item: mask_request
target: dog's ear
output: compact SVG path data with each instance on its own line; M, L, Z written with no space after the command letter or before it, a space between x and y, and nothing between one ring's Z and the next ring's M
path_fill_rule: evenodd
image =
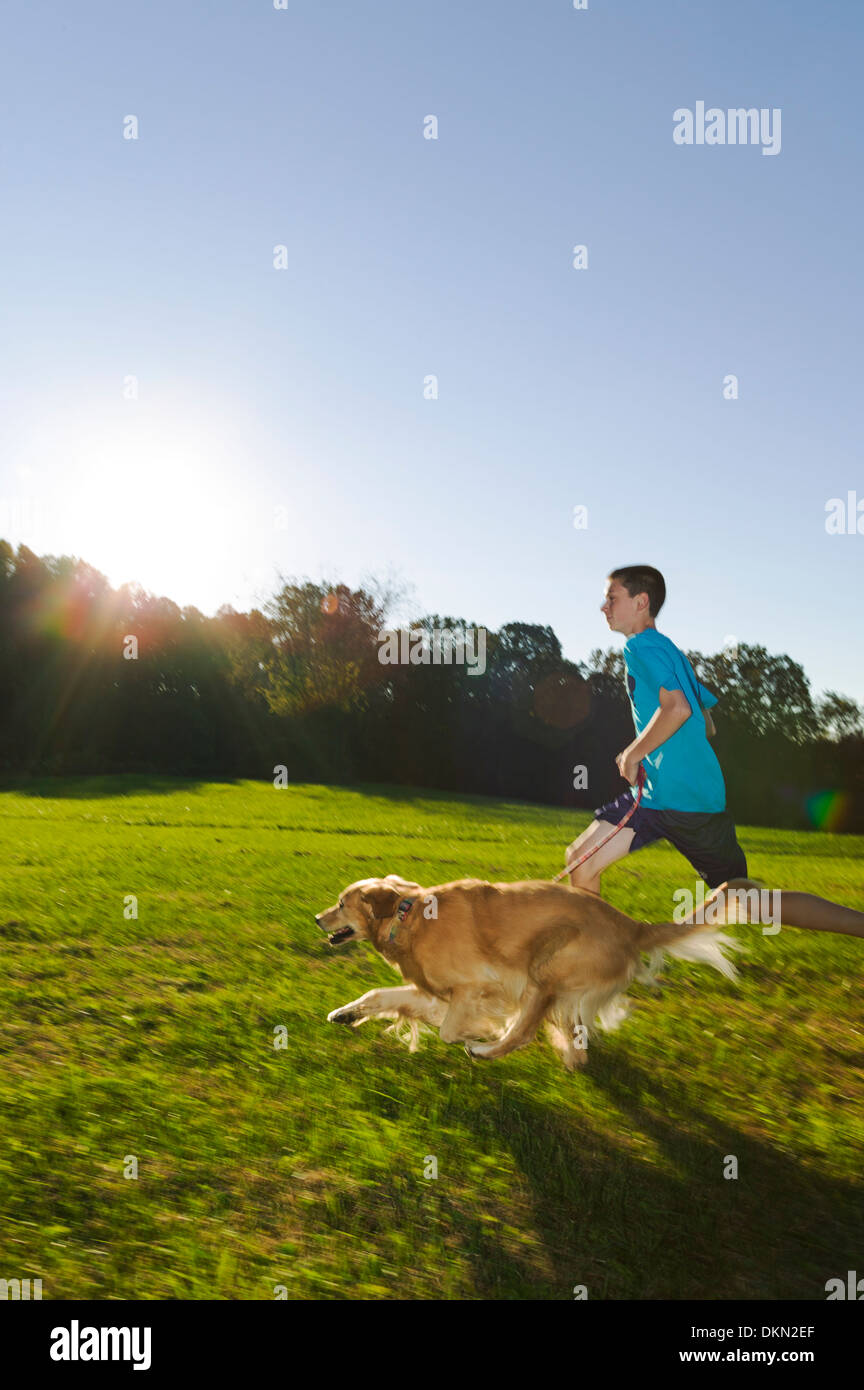
M401 896L395 889L387 887L375 887L362 892L361 901L368 906L373 919L384 920L393 915Z
M384 883L392 884L404 894L407 891L421 892L421 885L413 881L409 881L398 875L390 874L385 877Z

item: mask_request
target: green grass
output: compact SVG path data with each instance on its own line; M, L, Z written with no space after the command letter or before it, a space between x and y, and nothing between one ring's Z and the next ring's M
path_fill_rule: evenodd
M42 1277L44 1298L271 1298L281 1284L292 1298L571 1299L578 1284L594 1299L825 1298L825 1280L862 1267L862 941L787 930L766 938L754 926L736 929L746 946L736 986L704 967L671 965L660 994L637 987L639 1008L619 1032L592 1040L588 1070L572 1077L542 1040L500 1062L481 1064L430 1034L413 1056L375 1021L354 1032L326 1025L327 1011L395 975L368 947L328 948L312 919L353 878L393 871L429 884L468 875L505 879L551 876L585 817L536 806L376 787L354 790L120 777L31 782L0 792L0 1277ZM742 828L752 875L781 888L805 887L864 910L862 839ZM604 881L609 899L638 918L668 920L675 887L694 886L695 874L669 847L652 847L611 870ZM138 920L124 918L125 894L138 897ZM722 1177L727 1154L738 1159L738 1180ZM138 1159L138 1180L123 1177L128 1154ZM423 1178L429 1155L437 1158L438 1179ZM287 1045L273 1048L281 1024Z

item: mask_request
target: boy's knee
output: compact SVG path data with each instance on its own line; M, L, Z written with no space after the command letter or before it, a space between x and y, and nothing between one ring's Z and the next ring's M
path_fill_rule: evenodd
M598 888L590 886L587 884L577 883L570 886L577 888L580 891L596 897L602 901L602 895Z
M597 874L595 869L587 863L573 869L570 873L570 878L571 886L586 889L590 891L596 891L592 888L597 878Z

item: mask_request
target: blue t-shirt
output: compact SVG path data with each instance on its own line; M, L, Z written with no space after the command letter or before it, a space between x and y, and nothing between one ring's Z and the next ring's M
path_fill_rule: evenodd
M680 728L653 752L642 759L646 776L641 804L650 809L705 813L723 811L726 805L725 784L719 762L709 742L699 698L707 709L717 703L716 697L699 683L687 658L670 639L653 628L647 628L627 638L623 649L627 684L636 730L640 734L659 708L661 687L668 691L681 690L690 704L691 714Z

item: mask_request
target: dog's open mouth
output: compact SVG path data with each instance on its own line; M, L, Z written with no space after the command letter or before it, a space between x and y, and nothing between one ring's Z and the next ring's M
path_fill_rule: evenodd
M331 946L339 944L351 938L354 934L354 928L349 925L339 929L328 935L328 941Z

